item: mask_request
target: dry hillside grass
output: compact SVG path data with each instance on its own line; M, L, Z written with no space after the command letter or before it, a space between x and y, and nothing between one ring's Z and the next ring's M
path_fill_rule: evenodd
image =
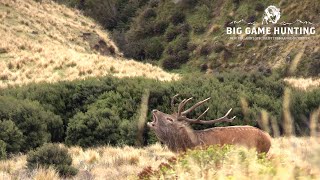
M187 168L178 164L173 166L174 173L161 176L163 178L169 178L177 175L178 179L222 179L229 178L246 179L248 178L269 179L273 178L278 179L292 179L297 178L320 179L320 143L319 138L302 138L291 137L287 138L274 138L272 147L267 157L266 162L262 162L257 157L254 151L249 151L242 148L235 148L229 152L223 164L218 165L219 169L212 163L201 164L190 156L187 160L192 161ZM68 149L73 158L73 165L80 170L78 174L74 179L138 179L138 174L145 168L150 166L154 170L158 169L160 164L168 162L167 159L177 155L158 144L142 148L126 147L112 147L108 146L91 149L83 149L79 147L72 147ZM0 161L0 178L7 179L60 179L54 169L44 169L40 168L32 172L26 170L26 155L20 155L5 161ZM245 160L240 160L241 156L246 156ZM209 161L204 158L199 160L204 162ZM273 173L265 173L271 171Z
M21 85L29 83L42 81L53 82L64 80L68 80L81 79L92 76L103 76L109 74L119 77L127 77L142 76L155 79L168 81L178 78L178 75L166 73L158 67L133 61L122 58L120 53L105 31L92 20L82 15L80 11L68 8L50 1L43 0L41 4L31 0L0 0L0 33L1 37L0 46L0 87L6 87L9 85ZM93 44L83 37L89 34L93 35L101 41L104 47L111 52L109 56L105 56L94 50Z
M303 90L307 90L320 87L320 78L315 78L317 79L311 78L297 78L291 77L293 78L285 78L284 81L293 87Z

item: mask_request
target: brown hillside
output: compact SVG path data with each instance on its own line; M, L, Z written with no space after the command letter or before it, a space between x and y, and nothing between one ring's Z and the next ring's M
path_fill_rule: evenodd
M68 8L50 1L42 1L40 4L32 0L0 0L0 33L1 37L0 46L0 87L6 87L9 85L19 85L41 81L54 82L62 80L69 80L80 79L92 76L103 76L109 74L119 77L127 77L142 76L155 79L169 81L178 77L177 75L164 72L162 69L149 64L145 64L122 58L121 54L113 42L109 39L108 35L102 28L89 18L83 16L80 11Z

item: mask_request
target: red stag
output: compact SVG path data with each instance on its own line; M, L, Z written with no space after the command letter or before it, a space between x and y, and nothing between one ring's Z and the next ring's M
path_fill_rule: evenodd
M183 111L184 106L193 98L185 99L178 105L178 112L175 112L174 107L174 99L178 96L176 95L172 98L171 103L174 113L172 114L167 114L157 110L152 110L153 122L148 122L148 126L153 130L160 141L167 145L169 149L176 152L180 151L184 151L187 149L191 149L198 146L219 145L229 144L230 145L239 145L251 148L255 148L259 153L263 152L267 153L269 151L271 144L271 137L265 132L255 127L249 126L238 126L218 127L201 130L194 130L188 125L193 123L204 124L211 124L219 122L232 122L235 117L230 119L226 116L233 110L231 108L223 117L212 120L203 120L199 119L210 109L208 108L196 119L191 119L187 117L187 114L206 102L211 98L208 98L195 104L187 110Z

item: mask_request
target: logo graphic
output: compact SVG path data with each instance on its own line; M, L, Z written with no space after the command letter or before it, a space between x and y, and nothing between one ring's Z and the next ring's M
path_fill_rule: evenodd
M280 8L274 7L276 6L269 6L265 9L264 13L265 12L263 16L262 24L268 24L269 22L273 24L276 24L280 18Z
M229 26L226 26L226 35L237 35L229 38L232 39L245 40L300 40L309 39L312 37L309 35L316 35L316 27L311 22L298 19L292 22L283 22L285 21L279 22L281 16L280 9L273 5L269 5L264 11L262 18L262 23L252 22L248 22L243 19L239 20L235 20L231 22L229 22ZM247 24L246 26L236 25L241 23L242 24ZM274 26L270 26L267 24L274 24ZM302 24L304 25L297 25ZM253 36L246 36L251 35Z

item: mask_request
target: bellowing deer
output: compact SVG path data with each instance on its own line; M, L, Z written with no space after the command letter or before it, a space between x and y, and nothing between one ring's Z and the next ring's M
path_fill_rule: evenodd
M185 111L182 111L187 102L188 102L193 98L185 99L178 105L178 112L175 112L174 107L174 100L177 96L177 95L172 98L171 103L173 114L167 114L157 110L152 110L153 120L147 124L155 133L158 139L163 143L167 145L169 149L175 152L184 151L198 146L221 145L229 144L230 145L241 145L250 148L255 148L259 153L263 152L267 153L269 151L271 144L271 137L265 132L255 127L249 126L238 126L218 127L201 130L194 130L188 125L193 123L206 124L211 124L219 122L231 122L236 118L234 117L230 119L227 117L232 109L229 110L223 117L212 120L203 120L199 119L210 109L208 108L196 119L189 119L186 115L210 99L208 98L197 103Z

